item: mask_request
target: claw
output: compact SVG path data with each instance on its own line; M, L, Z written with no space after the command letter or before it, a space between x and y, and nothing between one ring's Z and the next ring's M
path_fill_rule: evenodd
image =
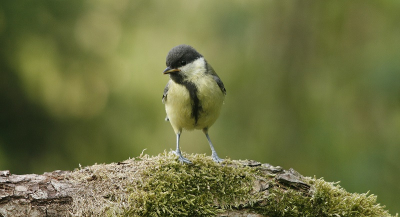
M224 161L223 159L219 158L217 154L215 153L213 153L212 156L213 161L217 163L220 163Z
M174 150L175 155L179 156L178 157L178 159L183 165L184 163L188 164L192 164L192 162L186 158L183 157L180 151L179 152L175 151Z
M185 163L188 164L192 164L192 162L186 158L185 158L181 156L177 159L183 164Z

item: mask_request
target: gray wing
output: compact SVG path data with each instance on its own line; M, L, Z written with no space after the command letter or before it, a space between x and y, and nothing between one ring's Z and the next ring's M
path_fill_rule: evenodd
M162 97L162 101L164 104L167 99L168 92L170 83L172 81L169 80L165 88L164 87L164 92Z
M213 75L213 78L216 82L221 90L224 94L225 96L226 94L226 90L222 81L217 75Z
M168 82L165 88L164 87L164 92L162 97L162 101L164 104L167 99L167 96L169 88L170 81L168 81ZM165 121L169 121L168 115L167 117L166 115Z
M226 94L226 90L222 81L214 70L211 66L211 65L207 63L207 69L208 73L212 75L214 80L215 80L221 90L224 94L225 96Z

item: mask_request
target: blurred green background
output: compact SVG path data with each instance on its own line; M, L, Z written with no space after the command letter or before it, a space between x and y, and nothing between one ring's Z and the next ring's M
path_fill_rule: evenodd
M175 148L175 136L169 123L164 121L165 113L161 98L168 76L162 75L165 65L165 58L170 48L183 43L191 45L204 55L225 83L227 95L220 118L209 132L219 156L235 159L250 159L294 169L304 175L322 177L329 181L341 181L341 185L350 192L369 192L378 195L378 202L385 204L392 213L400 212L400 49L400 1L211 1L135 1L121 0L105 1L28 0L24 1L0 1L0 170L9 169L13 174L38 173L55 170L72 170L80 165L115 162L138 156L144 148L146 154L155 155ZM182 133L181 149L188 153L211 153L207 141L201 131Z

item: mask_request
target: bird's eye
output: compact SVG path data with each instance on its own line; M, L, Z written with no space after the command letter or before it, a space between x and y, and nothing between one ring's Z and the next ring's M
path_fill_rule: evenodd
M182 60L181 63L182 66L186 65L186 61L184 60Z

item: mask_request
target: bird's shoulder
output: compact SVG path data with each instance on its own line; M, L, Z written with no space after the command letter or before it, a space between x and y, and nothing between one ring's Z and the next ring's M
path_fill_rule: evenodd
M207 71L212 77L219 87L224 94L226 95L226 90L222 81L215 71L210 64L207 63Z

